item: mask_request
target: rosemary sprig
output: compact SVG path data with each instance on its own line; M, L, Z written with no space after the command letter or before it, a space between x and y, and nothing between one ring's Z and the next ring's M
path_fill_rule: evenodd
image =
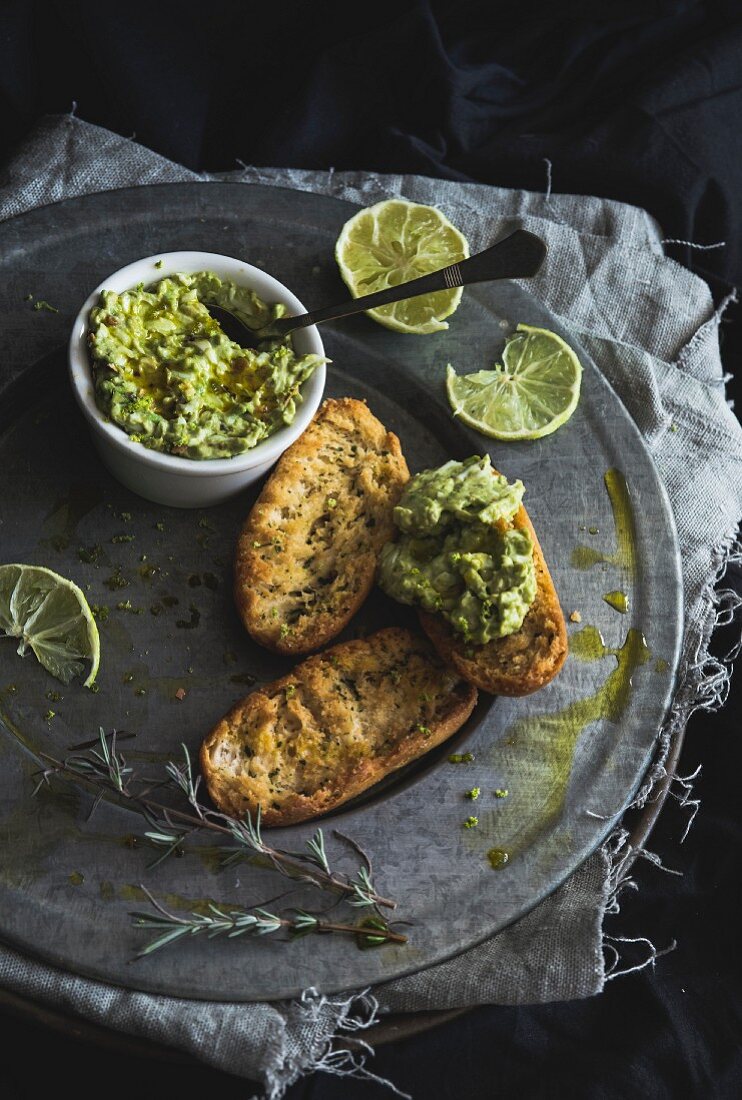
M363 849L349 838L336 834L349 843L365 862L353 879L331 869L325 848L323 831L320 827L306 844L308 852L290 852L270 845L262 836L260 811L253 817L248 813L240 821L204 805L199 799L200 776L194 781L190 754L183 744L183 763L167 762L164 780L154 782L138 776L117 748L115 732L108 736L101 727L95 747L79 747L61 759L42 753L47 766L38 772L34 794L54 776L82 782L93 789L95 796L91 814L105 794L110 794L127 807L145 818L151 829L143 834L154 845L164 850L150 866L154 867L180 849L187 839L203 830L222 835L232 843L225 850L224 866L255 853L265 858L265 863L289 879L336 893L356 907L395 909L396 901L380 895L373 884L371 863ZM188 809L181 809L167 804L152 796L158 789L173 792L186 798Z
M244 909L230 906L228 911L213 904L209 905L210 913L192 913L185 917L180 917L168 911L143 885L143 890L154 909L154 913L136 911L131 914L135 927L155 930L159 934L138 953L137 958L144 957L187 936L205 935L210 939L222 935L232 939L246 934L260 936L283 931L292 936L314 933L336 933L354 936L359 946L368 948L388 943L405 944L408 937L391 929L379 917L371 918L356 925L327 921L303 910L290 910L293 916L283 916L269 912L263 908Z

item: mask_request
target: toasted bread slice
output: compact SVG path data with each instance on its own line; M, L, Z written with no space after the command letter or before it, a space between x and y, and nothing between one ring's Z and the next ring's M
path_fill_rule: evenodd
M268 649L285 654L300 654L319 649L341 631L364 601L373 585L380 549L394 534L392 512L410 475L397 437L385 429L363 402L349 398L326 401L302 436L285 452L254 505L239 537L235 567L235 601L244 625L253 638Z
M342 643L299 664L290 675L259 688L237 703L203 741L200 757L202 772L212 799L223 812L237 817L261 809L262 821L267 826L289 825L332 810L390 773L431 750L458 730L470 715L477 700L477 690L444 664L425 638L402 628L387 628L361 640Z
M495 694L517 696L529 694L546 685L561 669L568 652L566 625L555 588L534 529L522 504L513 520L514 526L527 530L533 541L537 586L536 595L520 629L515 633L475 647L456 635L442 616L420 612L420 623L443 659L449 663L468 681L484 691Z

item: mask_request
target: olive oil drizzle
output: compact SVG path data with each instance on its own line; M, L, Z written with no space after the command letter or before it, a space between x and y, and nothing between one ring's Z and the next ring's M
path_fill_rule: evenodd
M614 468L609 468L604 475L604 481L608 494L612 510L616 537L616 550L612 554L584 545L575 546L571 556L571 565L584 571L601 562L611 564L625 571L631 579L636 575L636 529L633 509L628 485L622 472Z
M634 627L629 630L622 645L617 650L607 646L600 632L593 626L587 626L570 639L571 654L579 660L590 662L612 656L617 665L601 686L590 696L574 701L559 711L519 720L510 728L506 742L496 748L498 768L517 777L517 785L522 793L520 798L514 780L510 786L514 796L488 815L481 833L496 839L499 850L508 852L508 862L528 848L534 840L561 812L569 782L576 743L587 727L603 719L618 724L631 698L632 679L637 669L650 659L651 653L641 632Z

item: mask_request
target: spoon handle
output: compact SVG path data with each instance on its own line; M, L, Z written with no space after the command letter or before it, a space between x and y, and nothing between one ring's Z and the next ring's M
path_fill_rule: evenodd
M418 278L378 292L349 300L341 304L323 308L297 317L283 317L271 326L273 332L283 335L295 329L347 316L420 295L498 279L531 277L538 272L546 254L546 245L540 238L525 230L519 228L494 245L464 260Z

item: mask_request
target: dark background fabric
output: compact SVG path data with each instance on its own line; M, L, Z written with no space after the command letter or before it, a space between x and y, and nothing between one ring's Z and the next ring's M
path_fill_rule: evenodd
M554 191L603 195L642 206L659 220L666 237L725 247L706 251L668 244L668 253L709 281L717 302L742 280L742 8L737 1L536 4L497 5L490 0L377 0L365 10L348 3L161 2L116 4L6 1L0 5L0 163L43 114L73 109L84 119L120 132L193 169L219 171L245 164L403 172L546 190L548 159ZM687 840L678 846L688 811L668 803L652 838L652 848L684 877L668 876L642 860L635 873L641 889L624 895L622 915L609 918L609 932L651 938L659 950L677 940L677 948L650 969L610 982L604 995L587 1002L529 1008L492 1007L477 1010L432 1032L379 1049L372 1068L416 1096L476 1100L515 1093L529 1098L736 1097L742 1094L742 1001L739 939L740 801L742 698L738 678L725 710L715 716L696 714L688 731L680 773L704 766L694 792L703 805ZM200 1096L209 1090L250 1095L244 1083L207 1069L124 1055L48 1032L5 1013L0 1069L0 1096L9 1100L36 1100L66 1080L81 1095ZM288 1100L333 1100L387 1096L380 1087L318 1075L291 1088ZM721 328L731 395L739 394L740 307L732 307ZM624 945L626 965L642 960L641 946ZM733 642L733 629L716 642L720 653Z

